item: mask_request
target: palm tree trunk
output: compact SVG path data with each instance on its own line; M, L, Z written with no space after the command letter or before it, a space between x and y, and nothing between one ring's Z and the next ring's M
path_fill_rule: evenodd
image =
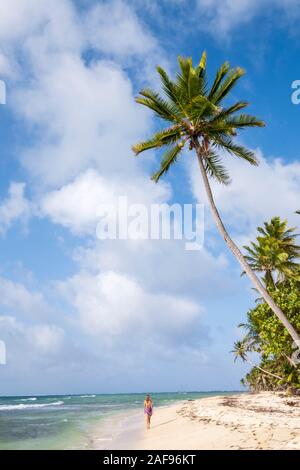
M297 367L297 365L289 356L284 353L283 355L289 363L291 365L294 367Z
M278 379L280 380L284 380L283 378L277 375L265 370L259 366L253 363L251 360L247 359L247 361L250 365L268 375Z
M201 152L201 146L196 138L194 142L202 177L210 206L213 218L220 233L224 239L227 245L233 254L237 259L255 287L275 314L285 327L296 344L300 349L300 337L294 328L290 323L283 312L276 304L255 273L254 273L238 247L229 236L215 204L214 199L207 175L204 167Z

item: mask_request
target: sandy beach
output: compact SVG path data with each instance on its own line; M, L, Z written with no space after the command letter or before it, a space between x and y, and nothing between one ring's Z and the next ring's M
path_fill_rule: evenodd
M187 401L166 407L156 408L153 417L151 431L145 431L142 413L136 413L128 418L119 425L118 432L111 440L100 446L101 437L94 439L94 448L119 449L174 450L235 449L275 449L300 450L300 397L289 397L280 393L263 392L258 394L240 394L229 396L220 396Z

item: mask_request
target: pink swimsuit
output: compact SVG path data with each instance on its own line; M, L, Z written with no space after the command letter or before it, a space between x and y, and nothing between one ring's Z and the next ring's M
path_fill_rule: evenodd
M150 407L144 407L144 413L148 415L148 416L152 416L152 406L148 406Z

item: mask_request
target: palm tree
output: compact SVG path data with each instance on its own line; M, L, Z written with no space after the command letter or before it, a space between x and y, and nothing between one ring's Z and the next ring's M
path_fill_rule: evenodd
M283 378L266 370L259 366L253 363L248 357L248 353L254 350L252 344L252 343L246 336L243 340L239 340L234 343L234 348L231 352L235 354L234 363L239 357L244 362L248 362L251 366L270 376L271 376L280 380L284 380Z
M135 101L149 108L169 126L156 133L149 140L133 145L133 151L137 155L146 150L165 148L165 152L162 158L160 169L151 177L156 183L162 177L176 161L186 146L191 150L195 150L213 218L219 231L229 248L262 296L300 347L300 339L296 331L279 307L275 303L260 280L252 270L240 250L228 234L215 204L208 177L214 178L221 183L226 184L230 182L229 176L224 167L219 150L224 151L233 156L243 159L253 165L258 164L255 154L251 151L233 141L238 131L248 127L263 127L264 123L253 116L246 114L235 114L249 104L241 100L228 107L223 106L224 100L237 82L246 73L239 67L232 69L226 61L218 70L212 86L208 87L206 76L206 53L204 52L197 67L193 66L192 59L179 57L179 64L180 70L177 74L175 82L171 80L163 68L157 66L166 98L150 89L143 89Z
M279 217L273 217L270 223L265 222L263 227L258 227L257 230L262 236L257 236L257 243L251 242L251 246L244 246L247 253L245 257L251 268L255 271L264 273L264 281L267 288L275 288L276 284L273 274L277 273L277 282L282 282L292 277L299 277L299 263L295 262L300 259L300 246L296 245L295 240L298 235L294 233L297 228L287 228L287 221L281 221Z

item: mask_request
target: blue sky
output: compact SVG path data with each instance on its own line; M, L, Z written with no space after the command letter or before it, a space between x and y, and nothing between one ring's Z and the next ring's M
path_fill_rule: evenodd
M226 163L233 180L229 188L213 185L217 204L234 239L241 245L255 237L256 227L276 214L287 218L292 226L300 223L294 211L300 208L300 167L298 149L300 107L291 103L291 82L300 78L298 25L300 18L299 2L292 0L246 0L142 1L52 0L51 7L37 0L2 0L0 7L0 78L6 82L7 104L0 107L1 177L0 186L0 337L7 345L7 366L0 366L0 394L15 394L238 389L247 365L234 364L230 349L241 334L237 327L253 304L255 296L247 279L240 277L240 269L218 237L206 206L205 246L200 252L187 252L180 241L100 241L96 239L97 209L100 204L126 194L130 201L148 205L158 202L206 202L196 162L189 153L160 184L154 185L148 177L157 166L158 154L135 160L130 149L132 144L151 134L158 124L148 112L135 104L134 97L142 86L159 87L154 67L160 63L171 73L175 73L178 54L191 56L198 62L203 50L207 51L209 77L224 60L247 69L247 74L234 91L233 99L247 99L251 104L250 112L264 119L268 127L246 132L238 139L257 152L261 163L257 169L226 157Z

